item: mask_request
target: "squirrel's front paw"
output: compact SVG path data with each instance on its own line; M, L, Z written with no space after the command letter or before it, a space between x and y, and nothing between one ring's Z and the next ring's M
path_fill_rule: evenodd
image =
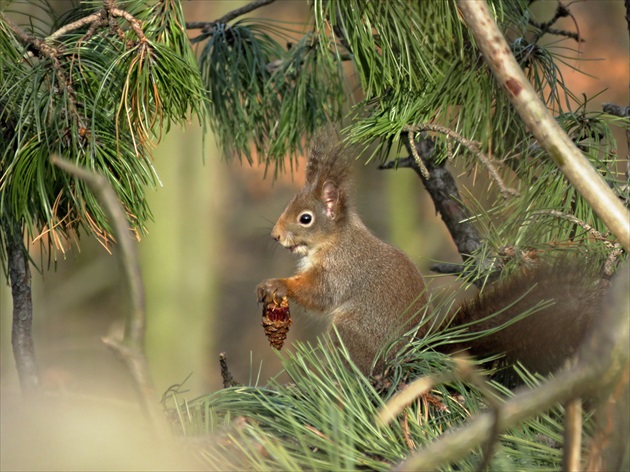
M257 298L259 302L269 303L272 302L277 302L279 303L282 298L287 296L287 292L286 287L279 279L268 279L260 283L257 287Z

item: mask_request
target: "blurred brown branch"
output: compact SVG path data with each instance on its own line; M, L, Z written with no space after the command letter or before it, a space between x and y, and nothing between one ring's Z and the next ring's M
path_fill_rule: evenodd
M117 339L113 336L103 338L103 342L117 354L125 363L133 378L139 397L140 404L158 433L163 433L166 427L163 414L156 397L145 354L146 309L143 284L136 244L124 210L110 184L104 176L81 168L54 155L50 158L53 164L72 175L86 182L94 192L101 203L109 219L120 250L118 256L129 292L132 308L126 316L124 333L122 339Z

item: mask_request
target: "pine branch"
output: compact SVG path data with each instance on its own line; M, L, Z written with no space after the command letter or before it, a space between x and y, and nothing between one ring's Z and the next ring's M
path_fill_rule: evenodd
M509 47L498 28L484 1L473 2L462 0L458 0L457 4L464 20L470 29L487 63L497 80L505 90L510 100L527 126L549 154L559 168L627 250L630 249L630 228L627 223L630 214L607 184L578 149L553 117L539 98L511 53Z
M28 49L35 52L38 56L47 58L52 62L53 66L54 72L61 85L66 91L68 95L68 104L77 122L78 128L87 129L87 120L78 110L76 93L70 80L63 71L62 65L58 57L59 51L42 40L34 36L27 33L2 13L0 13L2 19L10 28L23 45Z

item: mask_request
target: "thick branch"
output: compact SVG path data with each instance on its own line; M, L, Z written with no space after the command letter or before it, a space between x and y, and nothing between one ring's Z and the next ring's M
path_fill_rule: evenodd
M445 162L436 165L434 157L435 146L431 138L423 138L418 141L412 142L408 139L402 140L411 155L413 149L421 159L430 177L426 178L414 158L408 157L382 166L383 169L398 167L411 167L421 179L425 188L433 200L436 210L441 216L463 259L467 260L481 245L481 236L469 219L470 215L462 204L460 195L454 178L445 167Z
M33 314L31 284L31 276L29 268L29 261L21 242L22 230L19 224L11 225L7 222L4 226L8 268L13 303L12 340L12 347L18 375L23 394L30 395L37 392L39 385L39 377L32 335L32 328Z
M464 20L470 29L482 54L497 80L505 89L513 105L530 130L568 179L618 239L624 248L630 249L630 226L628 222L630 214L611 189L574 144L544 105L527 79L512 54L509 47L489 12L486 2L481 0L477 1L458 0L457 4Z

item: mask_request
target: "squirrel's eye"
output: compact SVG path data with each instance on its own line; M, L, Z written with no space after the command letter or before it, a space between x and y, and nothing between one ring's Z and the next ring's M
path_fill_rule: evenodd
M311 212L307 211L302 213L298 216L298 221L301 225L305 226L309 226L313 223L314 219L313 215Z

